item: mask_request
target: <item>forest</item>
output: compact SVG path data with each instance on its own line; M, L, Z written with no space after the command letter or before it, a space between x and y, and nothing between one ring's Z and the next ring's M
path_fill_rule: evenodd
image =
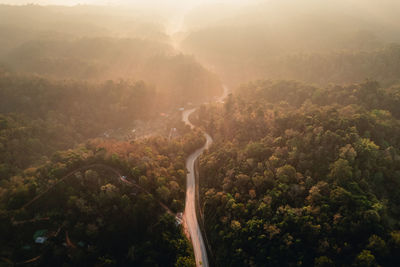
M214 138L216 143L200 161L201 202L205 218L205 226L218 266L376 266L398 266L400 262L398 254L400 243L399 221L400 217L400 153L399 149L400 113L400 86L383 88L376 82L372 81L346 86L316 87L293 81L260 81L243 86L220 107L204 107L198 111L197 120Z
M186 237L176 223L175 214L183 211L186 180L185 159L189 153L201 146L204 141L200 132L192 132L183 123L174 108L178 103L162 102L153 87L142 82L117 81L93 82L68 80L64 81L3 71L0 76L0 137L0 161L1 257L10 263L26 264L31 260L35 266L87 266L95 265L108 266L153 265L184 266L193 266L193 253ZM135 121L155 121L163 110L171 113L159 127L160 136L146 137L136 136L120 137L111 129L122 129L123 133L129 132ZM35 243L34 232L46 230L46 243L42 246ZM177 133L171 141L167 135L172 127Z
M181 120L178 109L189 102L198 103L209 100L222 89L218 77L199 64L193 57L181 54L170 46L159 28L142 18L116 17L116 11L93 7L72 8L32 6L0 6L1 19L0 88L0 215L1 232L0 251L1 265L70 266L194 266L194 258L191 244L183 232L179 215L184 209L186 179L185 158L204 143L204 139L200 131L191 131ZM127 19L141 22L127 32L117 32L121 23L128 23ZM90 16L80 20L82 13ZM68 22L68 27L59 27Z
M193 263L191 247L176 221L175 213L183 210L185 180L184 159L188 151L193 150L203 142L202 137L192 133L186 128L186 133L172 142L160 137L156 137L133 143L99 139L94 139L73 149L57 152L44 164L29 168L7 180L2 179L0 188L1 226L1 245L2 256L21 264L31 261L38 266L95 266L130 266L134 265L147 266L189 266ZM46 237L46 243L38 247L36 236L37 231Z
M400 39L399 2L394 0L343 0L331 1L309 0L185 0L109 1L95 0L0 0L0 266L173 266L177 267L240 266L389 266L400 267Z

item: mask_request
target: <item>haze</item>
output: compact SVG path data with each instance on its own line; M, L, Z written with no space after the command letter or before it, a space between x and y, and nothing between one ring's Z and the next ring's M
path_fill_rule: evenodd
M272 266L313 266L322 267L345 266L400 266L400 1L394 0L147 0L0 0L0 266Z

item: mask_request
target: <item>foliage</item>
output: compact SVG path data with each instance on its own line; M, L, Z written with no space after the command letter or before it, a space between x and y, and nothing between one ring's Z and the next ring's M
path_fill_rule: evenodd
M27 169L21 174L2 181L0 189L1 232L1 256L19 262L41 255L34 264L52 266L65 264L69 266L108 265L129 266L133 265L192 266L194 261L190 246L181 229L176 223L174 214L183 208L185 192L185 179L184 160L187 155L184 148L203 144L204 139L199 131L196 135L190 132L171 141L160 136L131 143L101 139L94 139L75 149L56 153L51 160L41 166ZM39 228L49 229L48 240L43 245L35 244L32 235Z
M204 210L206 232L218 266L333 266L376 266L396 266L400 263L395 238L399 228L400 186L400 137L399 101L392 97L393 88L383 89L377 83L369 81L362 84L321 88L288 81L260 81L242 87L221 106L202 107L197 115L197 120L214 136L215 144L200 161L200 178L202 206Z
M107 130L128 126L128 122L137 119L148 120L160 111L155 108L154 89L141 82L134 83L109 81L98 85L81 82L53 81L40 78L20 76L7 73L0 73L0 155L1 169L0 174L1 178L7 177L5 171L15 175L17 170L21 170L40 160L42 156L49 156L57 150L68 149L88 139L101 135Z

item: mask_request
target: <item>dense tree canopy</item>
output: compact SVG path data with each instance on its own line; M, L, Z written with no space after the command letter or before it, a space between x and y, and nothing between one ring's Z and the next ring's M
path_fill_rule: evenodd
M294 266L329 266L338 265L373 266L377 264L385 266L396 266L400 263L398 242L400 211L400 150L400 131L398 87L383 89L376 82L368 81L361 84L320 88L287 81L276 82L260 81L243 87L229 97L222 107L204 107L198 111L197 119L215 138L216 144L200 161L200 179L202 206L204 211L206 231L219 266Z
M98 85L81 82L75 82L51 81L41 78L20 76L7 73L0 73L0 152L1 166L0 177L5 178L4 170L8 170L12 175L17 170L27 168L30 164L40 161L41 156L49 156L57 150L70 148L88 139L101 135L106 131L113 128L128 127L137 119L147 120L154 117L163 107L156 108L155 90L142 82L133 83L109 81Z
M100 139L92 140L75 149L57 153L47 162L41 166L28 168L21 173L8 179L2 179L0 185L1 235L1 257L18 263L34 258L34 264L40 266L68 265L66 266L108 265L129 266L133 265L150 266L192 266L194 261L190 246L175 218L175 213L183 211L186 172L184 162L186 155L204 143L201 133L193 134L186 128L186 133L169 142L167 138L157 137L131 143ZM43 244L35 244L33 236L39 229L46 229L47 241Z

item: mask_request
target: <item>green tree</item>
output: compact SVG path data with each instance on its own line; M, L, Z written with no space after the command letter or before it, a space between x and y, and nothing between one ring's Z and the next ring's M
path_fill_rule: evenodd
M350 165L348 161L344 159L339 159L333 163L330 168L330 176L334 179L338 181L340 185L344 185L352 180L353 175L352 171L353 169Z
M376 266L375 258L371 251L367 250L363 250L360 254L357 255L354 265L356 266L365 267Z

